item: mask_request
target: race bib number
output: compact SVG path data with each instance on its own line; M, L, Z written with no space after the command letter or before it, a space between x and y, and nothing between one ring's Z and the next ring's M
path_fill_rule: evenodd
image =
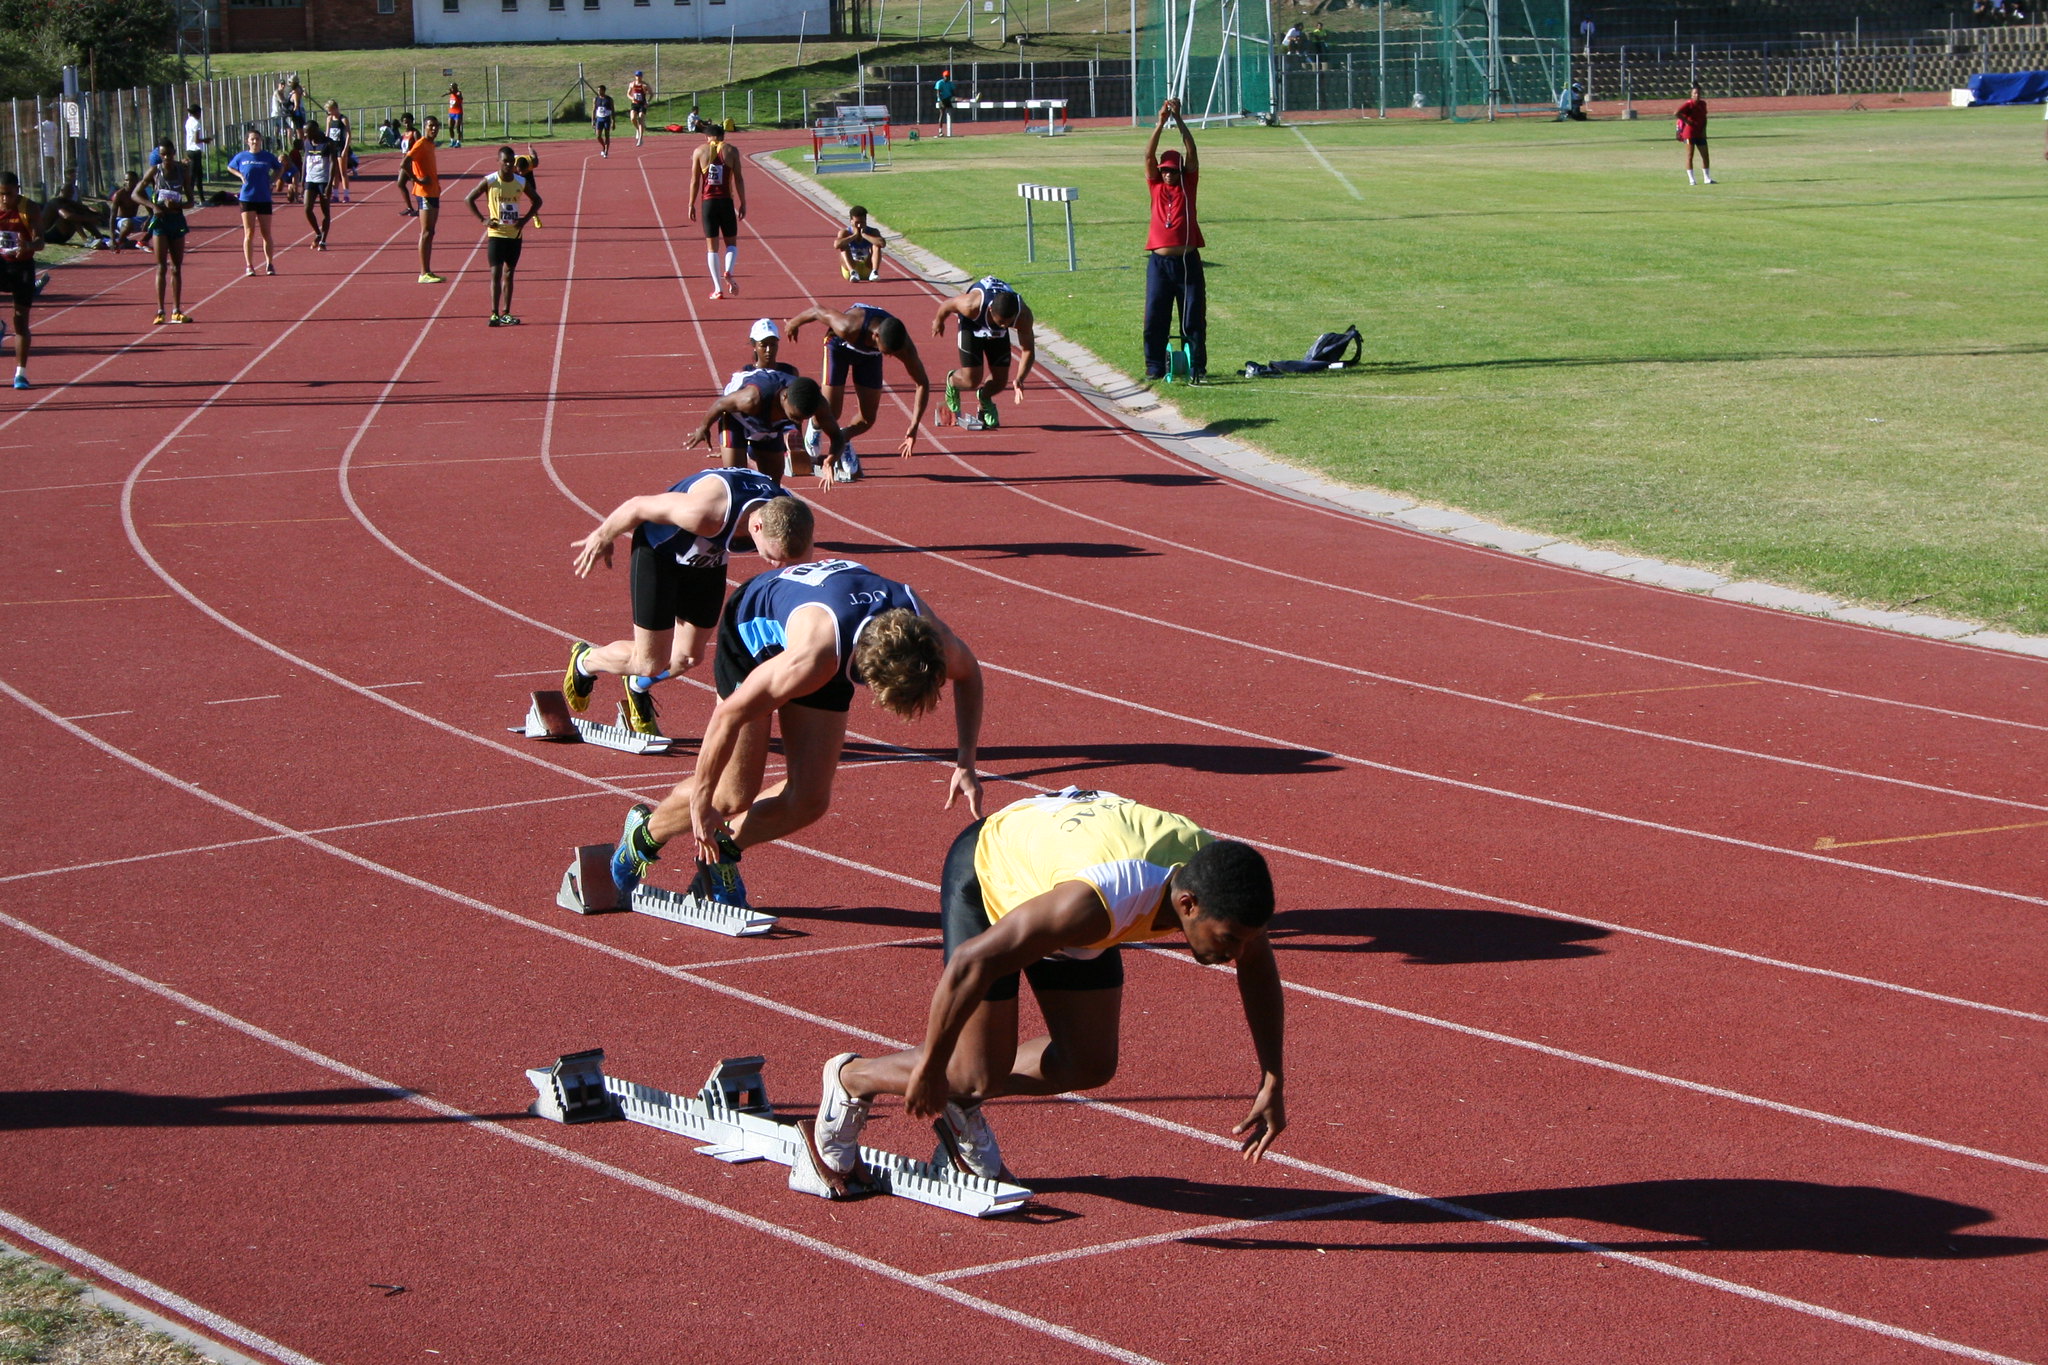
M505 200L500 202L499 209L499 220L501 225L509 227L518 225L520 218L520 210L517 200Z
M157 200L162 207L175 210L181 208L184 198L181 192L174 189L162 188L157 191Z
M23 247L23 239L20 233L9 231L0 231L0 255L11 259L19 256Z
M706 169L706 184L710 187L721 187L725 183L727 168L723 162L712 162Z
M329 178L327 157L323 154L308 154L305 160L305 170L307 181L314 183L324 182Z
M786 580L809 586L818 586L838 573L863 567L854 562L841 559L818 561L793 567L783 571L783 576Z

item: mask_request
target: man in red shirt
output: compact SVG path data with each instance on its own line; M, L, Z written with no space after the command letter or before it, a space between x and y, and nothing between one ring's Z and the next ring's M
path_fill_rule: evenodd
M1695 83L1690 89L1690 98L1676 110L1676 136L1687 145L1686 172L1689 184L1695 183L1692 170L1694 154L1697 152L1704 184L1716 183L1711 175L1706 128L1708 114L1701 87Z
M1167 373L1167 340L1176 306L1179 310L1181 334L1188 348L1193 379L1200 383L1206 376L1206 289L1200 249L1205 243L1196 219L1196 194L1199 175L1195 142L1180 114L1178 99L1167 99L1161 106L1158 122L1145 150L1145 171L1151 198L1151 217L1147 241L1148 267L1143 335L1147 379L1160 380ZM1158 144L1169 119L1179 132L1185 151L1158 152Z

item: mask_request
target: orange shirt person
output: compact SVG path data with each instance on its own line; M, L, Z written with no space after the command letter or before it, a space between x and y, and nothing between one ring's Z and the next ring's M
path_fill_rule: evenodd
M440 284L443 278L431 272L431 255L441 192L438 170L436 141L439 129L439 120L431 116L426 119L423 132L403 154L400 167L401 188L410 192L418 202L420 214L419 260L420 266L419 283Z
M458 84L451 83L447 95L449 121L450 145L453 149L462 147L463 109L463 97Z

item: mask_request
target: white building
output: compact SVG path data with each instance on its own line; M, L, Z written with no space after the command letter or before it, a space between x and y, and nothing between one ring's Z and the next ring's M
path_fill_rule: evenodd
M820 37L830 34L833 0L413 0L414 40L421 44L484 44L530 42L625 41L677 41L699 39L794 37L801 32Z

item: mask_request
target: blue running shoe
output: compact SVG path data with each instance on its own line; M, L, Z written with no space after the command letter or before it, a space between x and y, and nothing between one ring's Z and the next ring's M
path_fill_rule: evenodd
M647 840L646 829L654 809L646 803L637 803L628 812L620 840L614 850L610 864L611 876L623 905L630 904L633 893L640 884L655 856L640 852L640 845Z
M697 874L690 893L704 899L739 908L751 908L739 869L741 852L729 833L722 831L714 837L720 856L716 863L697 862Z

